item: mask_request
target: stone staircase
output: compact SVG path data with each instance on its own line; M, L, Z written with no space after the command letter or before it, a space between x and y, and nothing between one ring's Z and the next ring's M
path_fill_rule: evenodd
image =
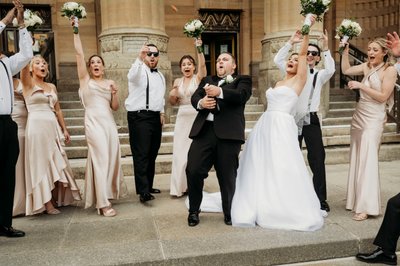
M355 97L352 91L333 88L330 92L330 109L326 117L322 122L323 140L326 147L326 164L332 164L347 163L348 159L350 138L350 127L351 117L354 111L355 105ZM84 132L84 111L82 105L80 104L77 92L59 92L60 102L71 137L71 143L65 148L75 174L76 178L84 178L85 163L87 155L87 147ZM164 126L162 138L162 142L156 164L156 174L167 174L171 172L172 150L173 134L177 108L175 108L173 113L170 118L171 123ZM400 134L396 134L396 124L387 122L382 139L383 144L380 153L380 160L388 161L398 159L400 154ZM121 127L118 129L120 138L123 170L125 175L133 175L133 165L129 143L129 137L127 127ZM246 137L264 111L264 106L258 103L258 99L254 97L249 100L245 110L246 126ZM303 152L306 157L305 148Z

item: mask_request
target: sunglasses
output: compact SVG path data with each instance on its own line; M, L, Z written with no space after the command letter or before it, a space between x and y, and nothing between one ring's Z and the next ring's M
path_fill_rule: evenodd
M311 54L313 56L317 56L318 54L318 52L316 51L307 51L307 55Z
M147 56L151 57L153 54L154 57L158 57L159 56L159 52L147 52Z

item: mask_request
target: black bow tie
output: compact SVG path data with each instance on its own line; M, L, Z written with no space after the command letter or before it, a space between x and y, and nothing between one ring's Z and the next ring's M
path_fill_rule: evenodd
M314 69L310 69L310 73L313 74L314 73Z
M158 72L157 68L153 68L155 69L150 69L151 73L154 72Z

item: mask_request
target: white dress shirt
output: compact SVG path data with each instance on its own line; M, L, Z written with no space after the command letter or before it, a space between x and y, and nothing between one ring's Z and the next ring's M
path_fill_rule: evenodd
M307 81L304 87L312 86L314 75L318 72L317 78L311 101L310 112L318 112L320 103L320 98L322 86L332 77L335 71L335 63L333 59L329 50L322 52L320 56L324 58L325 68L319 70L314 67L314 72L312 75L309 71L308 74ZM292 46L288 41L278 52L274 58L274 61L283 74L286 74L286 63L287 57Z
M147 82L149 82L149 106L148 110L155 111L164 112L165 101L164 97L166 89L166 84L164 76L161 72L151 72L149 67L141 60L137 58L131 67L129 71L127 76L128 80L128 85L129 93L127 98L125 101L125 106L128 111L137 111L146 109L146 92ZM148 75L148 81L146 80Z
M0 62L0 115L6 115L11 114L12 110L12 106L14 99L13 86L12 77L21 71L29 62L33 56L32 45L32 40L31 36L25 28L19 30L19 52L10 57L2 56L1 61L6 65L7 71ZM6 25L0 21L0 33L5 29ZM6 76L8 71L8 77Z

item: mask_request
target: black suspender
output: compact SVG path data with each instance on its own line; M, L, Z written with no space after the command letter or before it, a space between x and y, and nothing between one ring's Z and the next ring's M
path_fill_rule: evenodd
M149 108L149 79L147 71L145 71L147 79L146 94L146 110L150 109Z
M9 73L7 68L4 62L0 59L1 64L3 65L7 75L7 77L9 84L10 90L11 106L11 114L13 110L13 84L11 82Z

